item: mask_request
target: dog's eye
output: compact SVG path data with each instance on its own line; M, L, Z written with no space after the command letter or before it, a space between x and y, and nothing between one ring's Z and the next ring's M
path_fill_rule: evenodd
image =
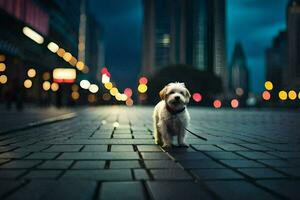
M180 92L180 94L184 95L184 92Z
M172 92L169 92L169 94L174 94L174 91L170 91Z

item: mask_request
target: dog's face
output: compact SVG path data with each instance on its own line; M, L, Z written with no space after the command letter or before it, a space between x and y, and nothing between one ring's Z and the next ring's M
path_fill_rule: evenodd
M176 82L177 83L170 83L163 88L159 93L162 100L165 100L168 105L173 108L178 109L182 108L188 103L191 96L187 88L186 88L184 83L180 83Z

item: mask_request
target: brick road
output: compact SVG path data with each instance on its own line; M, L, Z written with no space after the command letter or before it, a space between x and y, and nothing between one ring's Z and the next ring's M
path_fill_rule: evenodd
M0 136L0 199L133 199L263 199L299 199L300 193L300 142L299 125L300 112L290 111L261 111L190 109L192 120L188 137L189 148L174 148L169 152L165 152L153 143L151 114L152 108L139 107L135 108L115 107L98 107L77 111L77 117L63 121L6 134Z

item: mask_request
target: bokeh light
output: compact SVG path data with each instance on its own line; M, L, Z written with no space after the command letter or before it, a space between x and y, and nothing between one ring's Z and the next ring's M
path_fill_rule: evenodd
M74 91L78 91L79 90L79 86L77 84L73 84L71 88L73 92Z
M118 122L114 122L113 125L113 127L117 128L118 126L119 128L119 123Z
M54 93L55 92L59 89L59 84L54 82L54 83L51 84L51 89Z
M213 106L218 109L219 108L221 108L222 104L222 102L220 100L216 99L215 101L214 99Z
M114 85L110 82L106 82L108 83L104 83L106 84L104 85L106 89L110 90L113 86Z
M24 82L24 87L28 89L32 87L32 81L28 79L27 78Z
M138 87L138 91L141 93L145 93L146 92L148 88L147 85L143 84L140 84Z
M299 90L298 97L300 100L300 92Z
M130 98L129 97L126 101L126 105L128 106L132 106L133 104L133 100Z
M7 83L8 78L7 77L6 75L0 75L0 83L3 84Z
M67 52L65 52L63 56L63 59L67 62L69 62L72 58L72 57L71 53Z
M71 98L74 100L78 100L80 96L80 94L78 92L74 91L71 93Z
M139 84L144 84L145 86L148 82L148 79L145 77L141 77L139 80Z
M6 67L5 63L0 63L0 72L2 72L6 70Z
M192 96L193 100L196 102L200 102L202 99L202 95L201 94L197 92L198 93L194 93Z
M295 100L297 97L297 93L293 90L292 90L288 92L288 96L290 100Z
M58 53L56 54L60 57L63 57L65 53L65 50L63 48L59 48L56 53Z
M36 70L32 68L28 70L27 73L28 77L32 78L36 76Z
M6 58L5 55L0 54L0 62L4 62Z
M231 107L234 108L238 108L239 104L239 101L236 99L232 99L231 102Z
M236 90L236 95L241 96L244 94L244 90L241 88L236 88L235 92Z
M118 93L119 93L117 88L115 87L114 87L110 89L110 93L113 97L114 96Z
M97 98L95 94L89 94L88 97L88 102L91 103L95 103L97 100Z
M281 100L286 100L287 98L287 92L285 91L280 91L278 95Z
M42 78L43 76L43 80L48 81L46 80L50 80L50 73L49 72L45 72L45 74L44 72Z
M111 95L108 93L104 93L102 97L104 101L107 101L111 100Z
M132 95L132 89L131 88L126 88L124 91L124 93L129 99Z
M99 89L99 87L95 84L91 84L89 88L89 91L92 93L97 93Z
M268 91L264 91L262 94L262 98L266 101L270 100L271 96L270 92Z
M89 81L87 80L83 80L81 81L80 82L80 87L84 89L88 89L90 86L91 85Z
M42 86L45 91L48 91L50 88L51 87L51 83L49 81L45 81Z
M265 89L268 90L272 90L273 88L273 83L270 81L266 81L265 84Z
M76 64L76 68L81 71L84 69L84 63L82 61L78 61Z

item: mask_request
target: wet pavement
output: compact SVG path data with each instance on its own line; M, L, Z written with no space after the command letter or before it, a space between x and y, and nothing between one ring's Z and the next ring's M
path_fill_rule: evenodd
M0 199L159 199L294 199L298 199L300 194L300 122L300 112L287 111L211 109L189 108L192 120L188 135L187 141L189 148L173 148L170 152L165 152L158 146L153 143L152 130L152 107L136 107L130 108L113 106L83 109L74 111L75 115L66 119L60 118L50 124L39 124L33 127L0 135Z

